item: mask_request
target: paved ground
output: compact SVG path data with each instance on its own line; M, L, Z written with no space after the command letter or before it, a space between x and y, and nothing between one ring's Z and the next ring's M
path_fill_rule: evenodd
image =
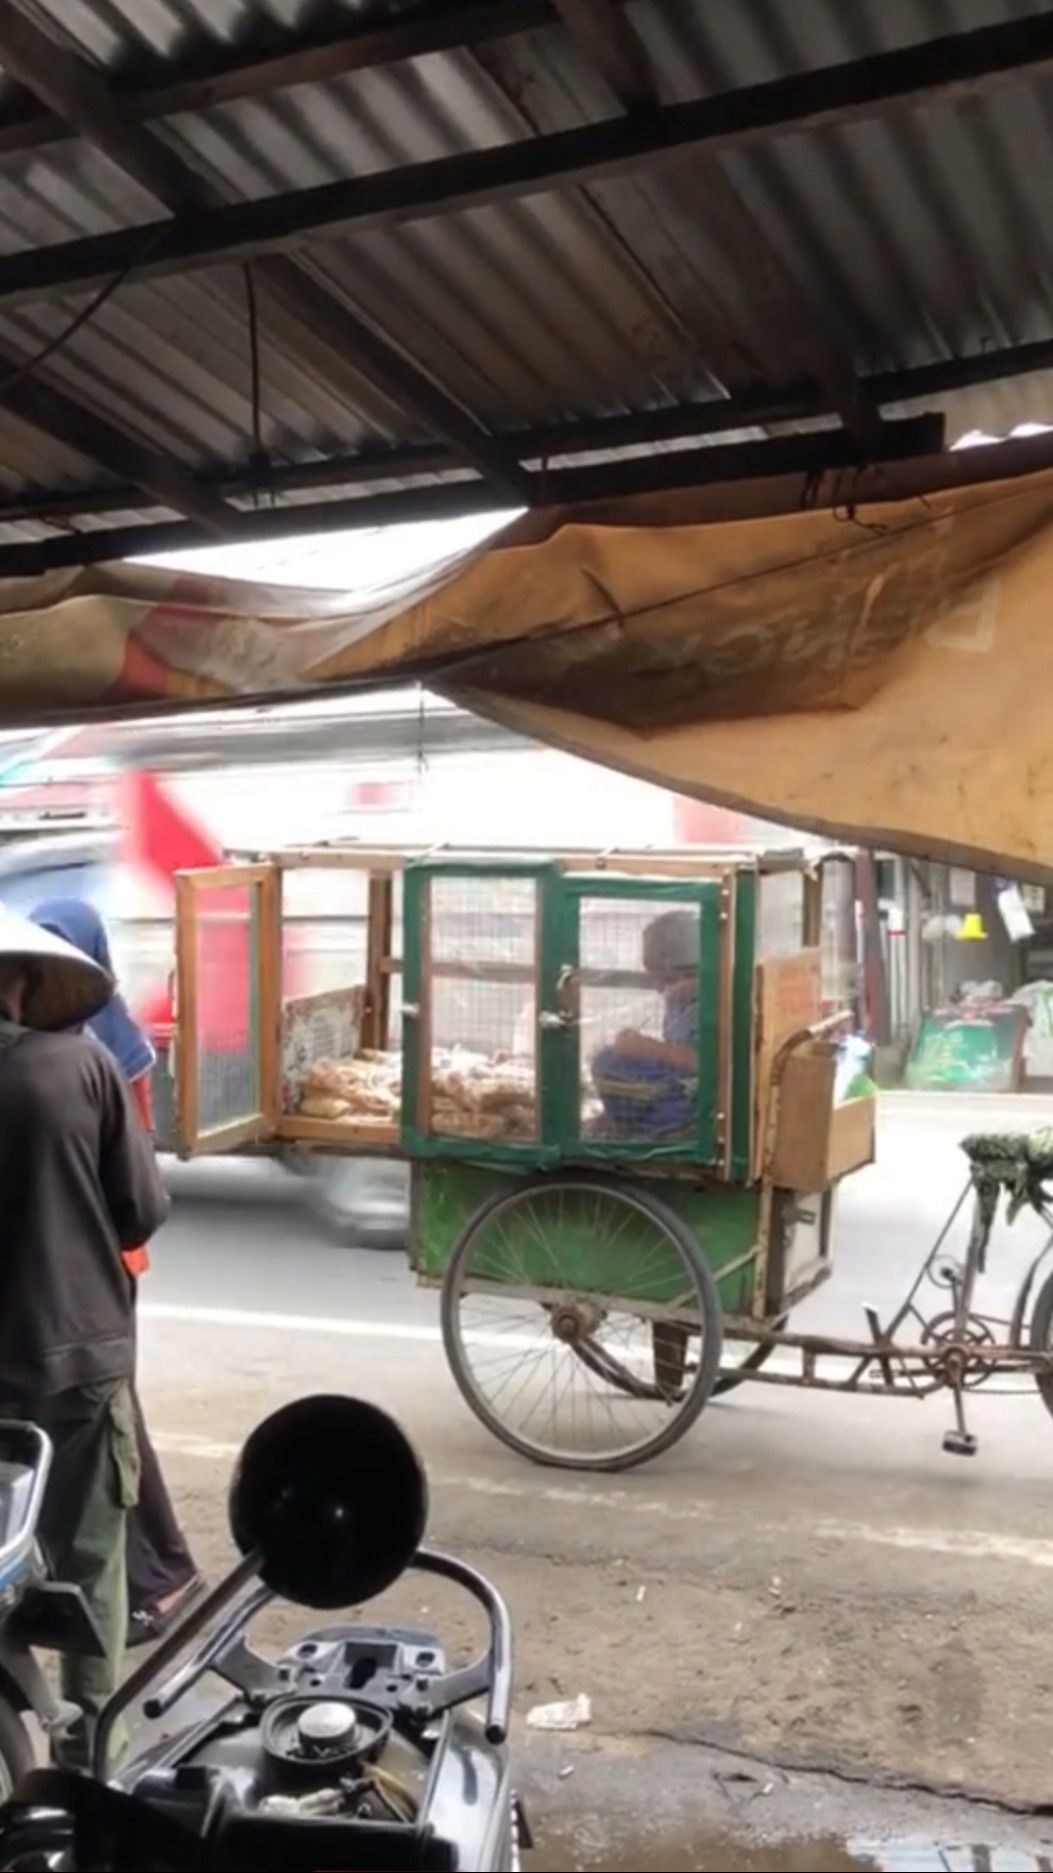
M763 1764L986 1794L1008 1803L1047 1803L1053 1793L1053 1644L1049 1637L1053 1566L1053 1424L1035 1395L977 1400L980 1454L968 1463L941 1454L948 1404L829 1398L751 1387L712 1407L682 1444L648 1469L609 1482L533 1470L492 1441L464 1409L444 1368L432 1295L413 1289L401 1255L349 1250L329 1243L279 1173L209 1165L176 1172L177 1211L158 1248L145 1306L144 1359L152 1420L204 1560L213 1571L223 1550L223 1485L238 1438L269 1407L308 1388L356 1389L398 1412L433 1470L433 1536L481 1561L510 1595L519 1626L519 1707L587 1690L595 1707L590 1749L605 1754L702 1742ZM955 1138L992 1113L891 1100L883 1114L880 1164L844 1191L837 1278L802 1311L799 1323L856 1332L864 1300L889 1313L962 1180ZM1005 1312L1037 1236L1030 1218L996 1244L989 1285ZM468 1637L452 1606L433 1590L402 1587L401 1608L440 1619L460 1642ZM547 1782L553 1813L567 1795L549 1762Z

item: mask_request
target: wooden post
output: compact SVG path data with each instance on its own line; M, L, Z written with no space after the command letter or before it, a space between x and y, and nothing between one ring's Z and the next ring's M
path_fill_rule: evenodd
M282 980L282 899L281 876L273 866L269 866L266 873L254 887L258 953L256 992L258 1000L258 1045L257 1060L259 1101L268 1134L274 1131L281 1113L281 1034L283 987Z
M368 884L366 1003L363 1031L364 1045L373 1050L385 1050L389 1043L391 970L387 966L391 959L393 922L393 878L391 873L370 872Z
M189 1150L196 1145L198 1130L198 1026L196 897L193 877L177 876L175 880L176 919L175 1080L177 1131L183 1148Z

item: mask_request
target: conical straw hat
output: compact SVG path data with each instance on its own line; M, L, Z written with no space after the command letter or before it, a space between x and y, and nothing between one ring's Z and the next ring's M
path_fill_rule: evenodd
M0 963L10 959L24 960L30 973L30 989L21 1014L22 1023L29 1028L50 1031L79 1027L104 1007L115 990L112 978L89 958L56 935L0 905Z

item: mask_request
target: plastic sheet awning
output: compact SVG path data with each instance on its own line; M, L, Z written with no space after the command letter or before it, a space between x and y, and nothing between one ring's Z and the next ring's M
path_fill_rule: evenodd
M71 719L392 684L421 679L468 707L542 740L678 790L819 833L1039 877L1053 877L1053 469L1016 478L864 506L727 521L708 520L700 491L643 498L611 508L528 516L479 549L403 584L359 596L258 586L128 564L46 575L0 588L0 717L10 722Z

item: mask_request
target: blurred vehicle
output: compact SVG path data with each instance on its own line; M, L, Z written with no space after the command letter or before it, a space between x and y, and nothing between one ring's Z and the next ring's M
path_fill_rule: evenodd
M169 980L174 959L171 918L127 916L127 880L121 878L122 834L100 829L89 833L46 833L0 846L0 902L27 915L46 898L77 897L93 903L108 923L123 988L134 1011L150 1032L159 1056L153 1079L159 1150L173 1152L178 1146L169 1052L172 1024ZM407 1167L399 1161L376 1159L324 1159L290 1152L279 1161L302 1183L305 1199L339 1241L383 1248L403 1246L408 1228L409 1182Z
M793 837L526 741L423 693L415 693L191 716L156 725L117 724L20 739L0 762L0 900L25 913L48 897L87 897L107 921L123 991L159 1051L154 1096L160 1148L179 1150L169 1051L172 1017L174 877L179 870L221 864L224 854L328 842L425 851L438 845L605 848L615 827L619 846L793 844ZM199 1080L200 1120L252 1109L253 1055L245 997L247 928L239 904L213 901L215 912L198 964L198 1038L209 1069ZM350 896L349 873L320 870L290 876L282 991L290 997L343 987L364 967L367 907ZM303 1181L305 1197L342 1240L401 1246L408 1228L408 1174L399 1161L318 1157L290 1152L281 1162Z

